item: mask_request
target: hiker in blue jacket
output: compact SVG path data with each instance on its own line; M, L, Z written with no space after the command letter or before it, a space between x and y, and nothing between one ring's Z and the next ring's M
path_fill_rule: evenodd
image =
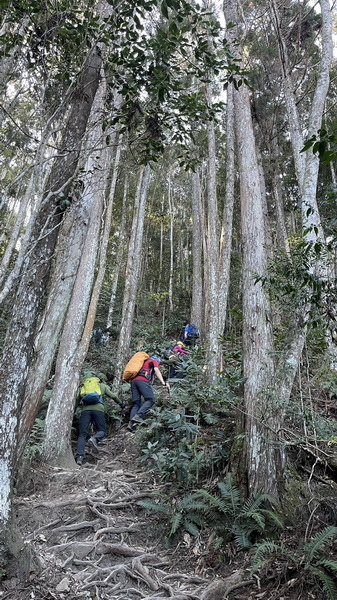
M101 382L99 378L94 376L85 378L83 384L78 393L78 399L81 399L83 404L79 422L79 434L76 451L75 460L78 465L82 465L85 451L86 440L89 429L93 423L97 432L92 435L88 441L88 445L97 452L99 441L105 437L106 431L106 424L104 410L103 397L107 396L111 398L123 408L123 403L121 403L117 395L113 393L107 384ZM92 385L97 387L92 387L93 392L85 394L85 382L89 380L95 380ZM92 390L88 387L89 392Z
M191 324L187 323L183 330L182 335L181 333L180 339L185 345L189 346L194 345L199 338L200 337L200 333L199 329L195 324L191 323Z

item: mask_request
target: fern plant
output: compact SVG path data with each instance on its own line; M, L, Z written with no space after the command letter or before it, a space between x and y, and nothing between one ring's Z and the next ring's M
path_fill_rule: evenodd
M327 600L336 600L337 596L337 561L327 557L325 553L327 544L337 538L337 527L329 526L317 533L311 541L300 546L297 552L291 552L286 548L284 544L278 544L271 540L264 540L262 543L255 546L255 552L252 564L252 574L262 570L268 560L286 559L288 562L288 570L282 569L282 573L290 572L293 583L293 588L296 584L300 588L306 587L310 590L313 585L318 585L325 594ZM282 583L287 583L285 579Z
M198 423L199 415L208 425L211 419L208 413L202 413L197 406L190 410L180 400L175 409L156 407L155 412L155 419L147 421L147 428L140 432L147 444L142 450L143 456L142 461L150 465L151 470L159 472L164 480L175 481L186 489L186 485L196 484L200 476L222 465L227 455L223 440L223 435L216 437L215 431L213 435L214 443L210 438L210 428L207 429L208 436L207 441L207 447L203 437L202 427Z
M169 521L169 529L165 538L167 545L172 545L180 535L186 532L195 537L199 536L200 529L206 525L205 519L200 511L205 507L203 502L196 500L194 493L185 497L176 504L172 501L167 503L157 502L150 499L142 499L136 503L143 508L154 511L165 516Z
M43 439L44 435L44 429L45 423L44 419L36 418L29 439L29 441L25 449L24 457L32 461L38 458L41 452Z
M274 498L266 494L261 494L257 496L253 496L242 503L239 491L235 485L232 475L228 473L224 481L217 484L219 494L213 494L203 489L198 490L193 497L204 499L206 504L205 513L209 525L214 531L216 535L216 542L220 547L232 539L239 550L245 550L251 548L257 536L263 533L269 527L283 528L282 520L276 511L277 503Z
M337 599L337 586L336 582L337 576L337 560L333 561L327 558L324 553L323 550L328 542L337 537L337 527L330 526L325 528L315 536L311 542L304 545L303 549L304 557L304 569L314 576L314 578L319 580L329 600Z
M162 514L169 518L169 530L166 537L168 541L174 542L184 530L194 536L199 535L201 528L209 527L215 534L214 545L219 548L223 546L230 541L233 541L239 550L245 550L251 548L256 536L261 533L272 524L273 526L282 527L282 523L276 512L269 508L264 508L267 502L272 506L276 506L274 499L266 495L261 495L243 502L239 492L234 483L232 476L228 474L224 482L218 483L219 495L211 493L204 489L200 489L193 493L186 496L176 503L172 501L166 504L149 500L140 500L138 505Z
M139 434L148 446L143 449L143 461L150 465L152 471L159 472L162 478L177 483L181 489L196 487L202 478L208 478L210 473L214 474L222 470L227 459L234 434L234 419L225 420L224 415L231 415L238 401L231 390L231 379L223 377L214 385L210 386L206 380L204 367L206 363L205 351L201 347L192 350L186 362L186 378L176 381L169 395L161 395L147 418L146 427L139 430ZM164 348L159 345L155 348L160 355Z

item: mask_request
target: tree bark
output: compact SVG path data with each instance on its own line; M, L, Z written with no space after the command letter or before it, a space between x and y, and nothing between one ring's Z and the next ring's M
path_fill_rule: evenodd
M168 206L170 222L170 261L169 278L168 293L169 309L171 313L173 310L173 283L174 261L174 216L173 195L172 191L171 178L169 174L168 187Z
M75 282L61 337L56 364L53 391L45 422L45 437L42 450L42 457L47 463L62 467L68 467L74 464L70 446L70 436L73 413L80 372L88 347L95 317L98 298L104 276L108 238L110 227L112 206L114 194L110 194L110 200L105 214L106 191L111 157L111 148L105 148L106 136L102 127L101 110L105 97L105 85L102 83L95 100L95 107L92 117L92 126L88 146L93 149L86 164L85 188L83 194L83 201L89 208L89 217L84 244ZM100 264L95 281L95 268L100 250ZM117 147L115 165L117 169L119 160L119 147ZM102 221L106 225L102 232ZM100 234L102 236L100 248Z
M210 120L207 125L208 153L207 194L207 236L208 242L207 246L208 286L208 308L207 329L205 334L205 338L207 343L207 352L208 378L211 384L215 382L220 365L220 350L218 337L219 333L218 286L218 270L219 250L218 227L218 216L216 182L216 152L214 122ZM208 102L211 103L210 89L207 93Z
M325 238L316 197L319 166L319 160L318 155L313 153L311 149L305 153L301 152L305 141L300 125L300 118L293 89L286 44L280 26L280 19L277 4L271 0L271 6L274 26L278 42L279 54L282 70L282 77L287 109L290 136L293 152L293 156L300 194L301 202L302 228L305 241L313 245L317 242L325 244ZM321 58L317 70L317 81L312 100L307 129L307 137L315 135L322 124L324 107L329 87L331 62L333 54L332 23L330 4L328 0L320 0L322 20L321 37ZM329 267L315 256L310 267L311 273L315 272L324 279L329 279ZM337 363L337 349L335 345L330 343L331 338L327 331L327 346L330 357L330 364L334 367ZM295 345L296 351L293 358L300 356L299 345L302 341L302 350L304 345L306 327L294 330L298 332L299 340ZM304 306L302 312L302 321L307 323L306 313L310 311L310 306ZM288 401L290 390L285 393L283 400ZM295 378L296 368L293 375Z
M219 334L223 335L225 326L227 306L227 302L230 279L230 268L232 240L234 201L235 175L235 155L234 140L235 136L234 125L234 116L233 85L229 84L227 90L227 106L226 129L226 158L225 169L226 175L225 194L220 241L219 272Z
M235 124L240 181L243 285L243 375L245 379L244 393L248 488L250 494L265 493L278 497L278 469L279 461L274 444L274 431L278 428L274 418L273 401L267 390L274 374L273 353L273 338L270 317L269 301L261 282L255 282L256 275L265 276L267 267L266 237L263 199L248 88L244 84L234 92ZM232 50L237 58L240 52L239 39L242 43L242 32L238 18L238 4L233 0L224 1L224 12L227 20L232 22L235 26L228 32Z
M0 269L0 283L2 287L0 294L0 304L3 302L12 289L20 274L28 251L35 220L43 194L44 186L47 177L50 176L50 167L46 167L46 149L52 132L52 128L60 114L64 110L65 100L58 107L49 118L41 134L41 139L37 148L29 182L22 201L20 204L18 217L12 231L10 240L2 259ZM7 269L17 242L20 238L20 247L12 271L7 275ZM30 215L27 223L27 215ZM6 274L8 278L4 281Z
M107 328L112 327L114 308L118 283L120 270L122 266L122 261L124 253L125 238L126 216L126 204L128 188L128 178L125 174L124 187L122 210L122 215L119 229L118 246L113 273L113 279L110 298L107 322Z
M26 257L23 274L13 308L13 316L9 325L3 349L3 356L0 369L0 402L1 408L0 429L0 516L3 542L2 550L7 549L10 553L11 539L10 533L12 513L11 498L16 459L18 419L23 401L29 368L33 357L35 331L48 283L51 263L63 214L59 207L62 194L67 195L78 161L82 141L91 107L98 85L101 58L95 47L90 53L83 70L76 93L73 98L73 108L68 122L65 128L59 155L55 158L49 178L46 185L45 194L34 225L29 253Z
M243 86L234 94L236 129L238 149L240 180L241 214L243 262L243 375L245 379L244 392L247 444L248 451L247 460L248 484L250 493L254 494L263 492L278 496L278 466L272 439L275 428L273 402L268 393L268 386L274 372L272 355L273 349L273 340L271 327L269 302L261 282L255 283L255 274L262 276L266 274L267 263L265 237L265 223L263 211L263 200L261 195L259 171L255 147L255 141L250 109L249 91Z
M201 207L201 196L199 171L197 168L196 172L192 173L192 293L191 316L191 322L197 324L201 330L202 335L203 313L203 282L202 259L202 246L201 242L202 238L201 221L200 209Z
M133 318L135 307L138 282L141 270L141 266L143 253L143 240L145 213L148 190L150 179L150 165L140 168L139 177L136 193L134 207L134 214L128 252L128 257L125 278L125 284L122 315L117 353L116 365L114 381L114 385L119 382L129 351Z

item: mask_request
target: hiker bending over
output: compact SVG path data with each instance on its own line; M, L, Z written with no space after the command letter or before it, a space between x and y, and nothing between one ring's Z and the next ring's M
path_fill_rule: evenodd
M172 352L172 353L178 356L185 356L189 354L189 352L186 348L185 344L182 342L180 341L173 347Z
M132 431L136 423L142 423L146 414L155 402L155 398L152 386L154 375L158 378L162 385L169 390L170 388L169 383L165 382L159 368L161 360L158 356L153 356L144 362L142 369L139 372L131 381L131 391L133 404L131 409L130 418L128 429ZM141 402L142 396L144 400L143 405Z
M170 367L169 372L169 379L181 379L186 376L186 372L182 368L183 363L183 359L187 357L189 353L185 346L183 342L179 341L172 349L172 353L169 358L169 363Z
M194 324L189 324L188 322L184 328L182 333L180 337L180 339L186 346L194 345L199 338L200 336L200 332L198 327Z
M93 423L97 432L92 435L88 441L88 445L92 447L97 452L99 441L105 437L106 429L106 424L104 411L103 396L108 396L121 406L122 405L117 396L111 390L107 384L101 382L98 377L88 377L84 380L77 396L81 399L83 405L79 421L79 435L78 439L75 459L77 464L81 465L84 457L86 440L89 429Z

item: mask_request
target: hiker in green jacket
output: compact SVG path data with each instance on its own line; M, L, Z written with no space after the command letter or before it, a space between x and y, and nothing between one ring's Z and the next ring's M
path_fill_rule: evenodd
M104 410L103 397L107 396L111 398L123 408L123 405L116 394L113 393L108 385L100 381L98 377L93 376L85 378L77 396L82 400L82 409L79 421L79 435L77 444L75 460L78 465L82 465L85 449L86 438L91 424L95 425L96 433L89 438L88 443L97 453L99 441L105 437L106 429L106 424Z

